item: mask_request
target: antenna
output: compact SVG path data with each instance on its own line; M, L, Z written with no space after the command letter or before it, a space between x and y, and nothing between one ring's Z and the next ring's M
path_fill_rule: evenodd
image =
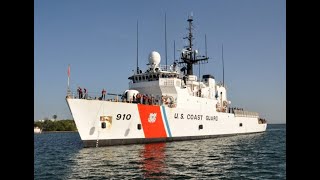
M192 14L194 13L191 13L191 17L190 15L187 21L189 22L189 28L188 26L189 33L187 37L187 38L189 42L189 46L188 47L191 52L192 50L192 44L193 46L192 42L193 38L192 31L192 27L193 15ZM192 56L192 55L193 54L189 55Z
M206 33L205 35L205 54L207 58L207 46Z
M67 91L67 95L70 96L71 95L71 91L69 86L70 76L70 63L68 66L68 72L67 70L68 78L68 82Z
M175 39L174 41L174 63L175 61Z
M167 42L166 29L166 12L165 14L165 51L166 65L166 70L167 68Z
M190 15L187 20L189 25L188 30L189 31L187 37L185 37L183 38L188 40L188 46L185 46L186 49L183 49L182 53L181 54L180 61L177 63L182 64L186 64L187 75L193 75L193 64L202 63L208 63L208 60L209 58L205 56L201 56L197 55L196 57L196 54L198 54L197 50L194 51L192 47L193 46L192 41L194 39L193 37L192 30L193 24L192 26L193 18L193 14ZM198 58L199 57L201 58Z
M199 91L198 89L199 93L198 91L199 97L201 97L201 86L200 82L201 84L201 79L200 68L201 64L199 60Z
M224 85L224 64L223 51L223 43L222 45L222 60L223 74L223 87Z
M138 60L138 19L137 22L137 46L136 44L137 48L137 54L136 52L137 58L136 56L137 60L137 75L139 73Z

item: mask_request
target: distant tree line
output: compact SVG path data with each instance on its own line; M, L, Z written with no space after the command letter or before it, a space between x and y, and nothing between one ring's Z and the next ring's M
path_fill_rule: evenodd
M38 122L40 121L34 122L34 127L38 127L44 131L77 131L77 129L74 120L58 120L56 121L46 120L43 122Z

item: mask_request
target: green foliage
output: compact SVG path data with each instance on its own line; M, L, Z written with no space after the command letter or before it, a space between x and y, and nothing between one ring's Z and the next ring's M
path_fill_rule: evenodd
M41 122L34 122L34 127L39 127L41 130L43 127L43 123Z
M76 124L75 126L74 120L60 120L56 121L46 120L43 122L34 122L34 127L38 127L44 131L77 131Z

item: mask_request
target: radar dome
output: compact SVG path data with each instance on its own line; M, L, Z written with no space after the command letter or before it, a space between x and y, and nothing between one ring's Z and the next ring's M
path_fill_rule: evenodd
M152 51L149 55L149 64L151 65L155 65L155 66L159 65L161 58L159 53L155 51Z

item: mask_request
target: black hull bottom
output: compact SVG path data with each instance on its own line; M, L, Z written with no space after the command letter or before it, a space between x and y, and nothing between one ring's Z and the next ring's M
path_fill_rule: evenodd
M258 133L262 133L266 131L264 131L262 132L243 133L239 134L230 134L214 135L196 136L178 137L158 138L145 138L125 139L113 139L89 140L83 140L83 143L85 148L90 147L97 147L110 146L119 145L138 144L154 143L163 142L182 141L189 140L193 140L206 139L210 138L223 137L239 135L251 134Z

